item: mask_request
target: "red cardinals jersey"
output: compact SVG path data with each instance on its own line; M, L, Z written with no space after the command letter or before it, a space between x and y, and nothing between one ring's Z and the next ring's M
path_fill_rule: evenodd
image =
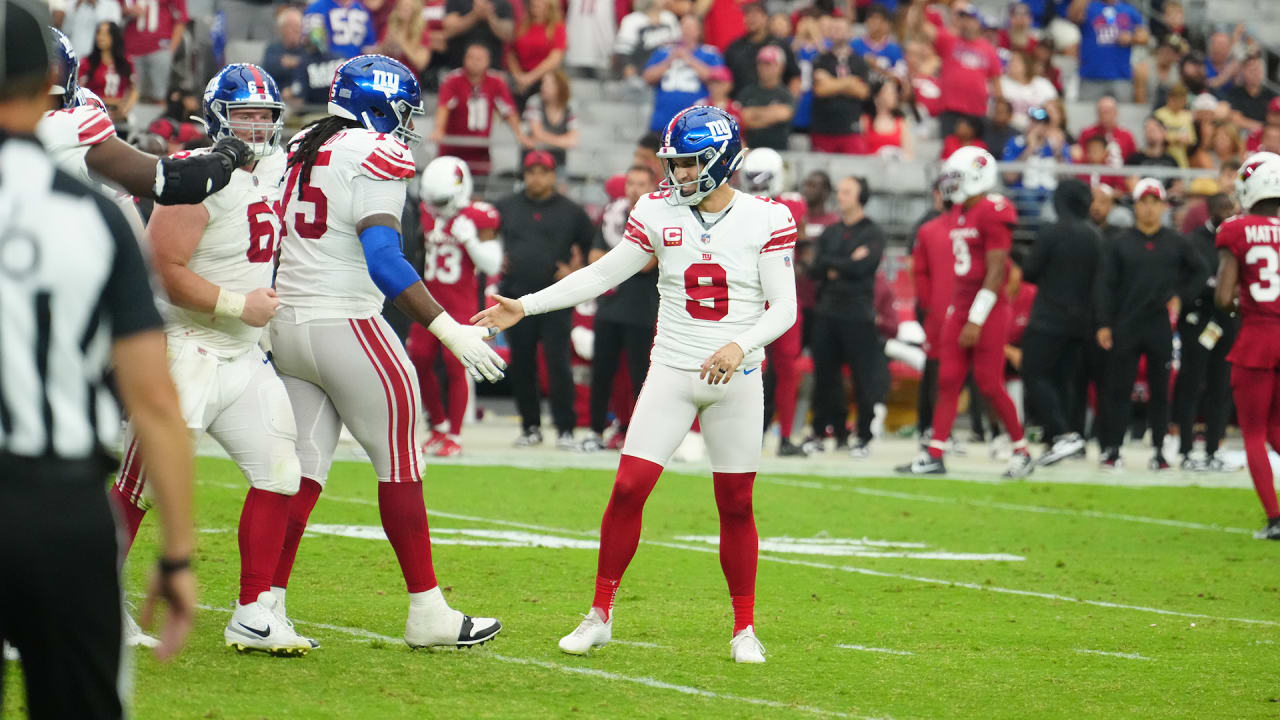
M489 70L478 84L473 84L462 70L455 70L447 75L441 85L439 93L439 104L447 108L446 135L489 138L494 110L504 117L515 111L515 105L507 84L497 73Z
M422 224L426 254L423 275L425 283L432 297L457 321L467 323L479 308L479 291L476 267L465 247L466 240L477 236L479 232L498 229L500 218L498 211L488 203L476 202L464 208L452 218L442 221L436 219L423 204L422 209Z
M142 12L134 19L126 21L123 27L124 31L126 53L131 58L169 48L175 25L184 25L189 21L185 0L125 0L124 6L138 9Z
M986 253L991 250L1010 250L1012 243L1012 229L1017 221L1017 213L1011 202L1000 194L989 194L967 209L963 203L955 205L946 217L948 222L947 229L954 257L955 292L953 304L958 312L966 312L983 283L986 275ZM997 293L1001 302L1006 301L1001 293Z
M949 305L954 295L954 273L955 259L948 230L950 221L949 215L943 214L920 226L912 253L912 266L917 306L925 311L923 328L926 336L926 352L928 357L937 359L942 326Z
M117 68L101 63L96 69L92 67L87 57L80 62L78 83L82 86L87 88L108 101L117 101L127 96L136 80L132 67Z
M1216 248L1230 251L1238 261L1239 304L1241 317L1241 331L1228 356L1228 360L1237 366L1260 369L1280 369L1280 307L1280 218L1254 215L1240 215L1229 219L1218 227Z

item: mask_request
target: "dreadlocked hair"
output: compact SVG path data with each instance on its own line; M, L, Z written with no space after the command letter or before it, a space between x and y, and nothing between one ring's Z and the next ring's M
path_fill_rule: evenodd
M319 150L326 142L340 131L360 126L357 121L332 115L310 123L304 128L307 132L293 150L287 163L290 167L300 165L301 169L298 185L298 192L300 198L303 186L309 185L310 175Z

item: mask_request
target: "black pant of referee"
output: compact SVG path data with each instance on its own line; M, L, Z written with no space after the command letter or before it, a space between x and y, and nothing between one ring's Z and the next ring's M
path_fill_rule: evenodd
M559 434L571 433L576 425L573 382L570 363L571 355L570 335L573 310L568 309L529 317L506 331L513 358L508 373L524 432L541 426L541 410L538 392L537 346L541 343L546 362L549 384L549 398L553 421Z
M874 322L848 319L824 313L815 318L813 355L814 363L814 436L822 438L827 427L832 427L838 443L843 444L848 441L847 412L842 369L845 364L850 365L857 407L857 436L860 442L867 443L872 439L872 424L875 404L883 402L888 391L888 369L883 344Z
M122 605L119 579L117 530L108 495L105 462L36 460L0 455L0 637L20 652L30 718L43 719L121 717ZM2 688L4 663L0 662L0 684Z
M1179 426L1180 438L1179 454L1185 457L1192 451L1195 437L1194 426L1198 415L1205 419L1205 451L1208 457L1215 456L1223 437L1232 402L1229 379L1231 365L1226 359L1238 332L1238 322L1224 316L1215 317L1213 313L1183 313L1178 325L1181 342L1180 367L1174 390L1173 419ZM1219 324L1222 334L1210 350L1199 341L1211 321Z
M1115 336L1113 348L1107 353L1104 397L1101 409L1102 430L1100 434L1102 447L1119 450L1123 443L1131 412L1131 398L1140 358L1145 356L1150 399L1148 406L1148 418L1152 436L1152 445L1158 455L1161 451L1169 420L1169 370L1172 358L1172 333L1168 316L1162 313L1143 320L1129 323L1130 330L1126 334Z

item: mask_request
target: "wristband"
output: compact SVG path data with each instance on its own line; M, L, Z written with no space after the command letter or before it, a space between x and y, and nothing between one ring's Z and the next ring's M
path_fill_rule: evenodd
M158 559L157 567L161 575L168 576L191 568L191 558L189 556L175 560L170 560L163 557Z
M967 318L968 322L980 326L984 324L997 301L997 297L994 291L983 288L977 294L970 308Z
M459 323L452 318L447 312L443 311L426 327L430 332L439 338L459 327Z
M224 288L220 290L214 309L214 316L238 319L242 316L245 307L246 299L245 295L231 291Z

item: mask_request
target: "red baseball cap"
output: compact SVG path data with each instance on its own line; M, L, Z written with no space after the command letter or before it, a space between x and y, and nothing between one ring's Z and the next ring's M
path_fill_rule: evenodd
M774 45L765 45L757 52L757 62L771 63L776 64L783 64L785 61L785 55L782 49Z
M727 82L731 83L733 80L731 71L726 66L716 66L711 68L708 75L707 82Z
M1167 196L1165 188L1163 184L1160 180L1153 178L1144 178L1138 182L1134 188L1132 196L1135 203L1148 196L1153 196L1162 201L1166 200Z
M549 152L545 150L534 150L526 154L523 163L523 168L528 169L535 166L542 166L551 170L556 170L556 162L554 156Z

